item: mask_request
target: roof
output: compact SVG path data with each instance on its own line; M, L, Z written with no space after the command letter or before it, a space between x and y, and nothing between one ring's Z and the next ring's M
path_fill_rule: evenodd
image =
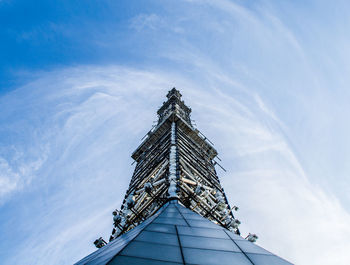
M217 225L194 212L182 206L175 200L167 203L153 216L125 234L112 241L105 246L79 261L76 265L92 265L107 264L111 265L136 264L169 264L218 264L222 265L227 264L252 265L250 264L263 265L286 265L291 264L283 259L252 243L222 227Z

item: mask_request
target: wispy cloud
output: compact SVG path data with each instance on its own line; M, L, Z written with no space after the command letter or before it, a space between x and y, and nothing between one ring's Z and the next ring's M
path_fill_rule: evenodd
M0 169L1 174L0 179L0 196L3 196L8 193L16 189L19 176L19 174L18 173L14 173L8 163L5 159L1 158L0 161Z
M39 163L28 162L22 165L18 172L14 172L6 161L1 160L3 187L6 188L7 201L16 200L18 207L27 209L15 215L11 214L12 210L3 210L3 217L8 216L2 221L1 230L11 231L12 235L27 231L24 236L12 236L10 241L17 246L15 255L8 254L6 262L12 264L46 264L50 260L55 260L57 264L72 263L93 250L92 242L100 233L107 237L111 229L111 211L120 204L132 173L130 154L137 143L155 118L154 109L149 108L149 104L156 106L161 95L165 93L166 81L153 73L138 71L117 67L79 67L41 74L41 78L6 96L6 101L15 109L21 109L22 120L14 120L14 114L10 112L4 113L2 121L9 131L19 128L18 137L2 143L2 151L5 153L14 146L23 148L23 161L30 161L38 155L32 150L41 150L43 145L48 147L43 160ZM36 124L26 124L34 117L40 121L40 142L36 138ZM29 169L36 172L28 182L27 178ZM95 225L100 222L101 228Z
M158 15L154 14L140 14L132 19L130 23L130 27L139 31L150 29L153 30L157 29L160 27L162 27L163 21Z
M273 114L262 109L256 108L254 116L238 115L233 110L229 95L222 97L216 93L201 97L193 107L212 114L197 118L197 124L206 127L206 135L212 135L212 141L219 144L219 149L225 165L229 170L228 174L222 174L222 182L231 202L241 206L241 211L237 214L243 221L242 229L243 233L253 232L263 235L258 243L270 250L298 264L346 264L349 257L347 251L350 245L346 243L346 239L350 234L350 228L345 227L350 219L349 213L339 204L339 200L332 195L324 192L320 187L310 182L303 168L280 128ZM330 252L330 246L338 251ZM261 102L255 107L260 107Z
M33 213L20 213L20 222L13 221L19 230L26 228L35 231L34 235L13 244L18 245L16 258L7 261L12 264L20 264L25 260L29 263L44 264L53 259L59 264L70 263L93 251L92 240L101 234L107 238L111 228L111 211L120 203L132 172L129 156L138 141L151 125L157 107L163 100L169 86L167 80L175 77L162 71L148 72L118 67L79 67L44 74L37 82L17 91L16 95L39 89L36 84L51 92L42 95L30 109L35 109L39 105L51 106L42 115L51 119L43 135L50 147L49 155L34 184L50 192L45 195L46 203L38 205L34 202L28 202L28 207L33 208ZM218 90L210 85L201 84L195 85L191 80L177 77L182 86L185 101L192 107L198 127L214 141L230 174L221 174L223 185L231 203L237 203L242 210L236 215L242 220L242 232L258 232L260 244L272 251L299 264L331 264L335 260L342 265L347 259L346 237L350 236L350 230L346 225L350 218L349 214L341 207L337 199L311 184L280 129L276 116L256 94L246 92L239 102L223 89ZM329 248L330 243L337 251L332 253ZM36 200L43 196L30 194ZM330 226L333 233L325 233ZM57 76L65 76L58 81Z
M25 155L17 150L13 150L14 148L10 146L7 151L11 151L15 153L12 157L6 156L11 158L11 166L5 158L0 156L0 204L7 199L6 197L10 195L14 192L20 190L31 182L37 172L45 161L47 156L47 155L44 151L40 157L33 157L27 161L24 160Z
M168 89L174 86L180 88L186 102L192 109L197 126L214 142L229 173L218 172L231 203L241 206L237 216L242 222L242 232L256 232L260 237L258 244L298 264L347 264L349 259L347 239L350 235L347 204L349 148L347 119L349 94L346 89L350 80L345 73L349 66L345 59L338 56L337 47L341 45L344 57L348 54L346 49L347 37L326 31L317 24L318 18L312 17L316 22L300 21L299 10L288 8L288 15L282 16L277 12L284 8L267 1L242 5L229 1L176 1L175 5L168 2L162 12L142 13L128 20L131 38L124 43L132 46L130 50L139 49L136 67L125 67L118 63L107 66L81 66L63 68L49 72L33 73L35 80L0 98L0 184L3 203L1 210L0 231L9 239L0 241L0 248L9 252L1 257L6 264L47 264L55 260L58 265L72 263L94 250L92 242L98 236L108 237L112 226L111 211L120 204L132 173L130 154L156 118L155 111L161 104ZM319 38L312 40L300 25L307 22ZM110 40L118 39L113 26L108 26L106 33ZM337 37L337 44L329 43L330 36ZM326 48L317 43L326 42Z

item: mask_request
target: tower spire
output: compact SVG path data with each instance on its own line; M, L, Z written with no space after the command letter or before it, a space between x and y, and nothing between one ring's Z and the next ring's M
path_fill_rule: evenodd
M218 153L215 149L199 131L192 126L190 116L191 110L181 99L181 93L174 87L167 93L167 99L157 112L159 117L158 124L131 156L137 163L122 206L115 217L118 221L115 225L111 236L112 240L135 227L144 220L150 217L168 201L174 199L186 207L196 212L209 220L238 234L240 233L238 227L240 223L234 216L223 189L216 173L214 159Z
M191 126L192 126L190 117L191 109L187 106L185 104L181 99L182 96L180 92L174 87L173 89L168 92L167 97L168 99L165 103L164 101L162 106L157 112L159 118L158 121L158 125L164 121L170 115L175 115L182 119Z

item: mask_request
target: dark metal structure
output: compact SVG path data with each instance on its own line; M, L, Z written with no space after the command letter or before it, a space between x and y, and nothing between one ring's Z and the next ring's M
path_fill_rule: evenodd
M230 207L218 177L215 169L217 152L210 141L198 130L192 125L190 116L191 110L181 99L181 93L174 88L167 93L167 100L158 111L158 123L147 134L145 139L131 156L137 163L122 205L120 209L113 212L114 227L108 244L101 237L94 242L99 249L76 264L162 264L169 262L177 264L291 264L282 259L253 244L258 237L251 233L245 239L240 236L239 226L240 221L234 217L233 211L238 210L237 206ZM209 259L209 255L219 255L226 256L225 262L221 261L219 256ZM208 256L207 260L190 256L194 254ZM164 251L172 251L167 254L158 252L165 243Z

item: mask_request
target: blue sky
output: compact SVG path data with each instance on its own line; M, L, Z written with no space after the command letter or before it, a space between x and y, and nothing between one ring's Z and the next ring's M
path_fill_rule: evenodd
M228 172L218 171L230 202L241 207L237 215L242 222L241 229L243 233L253 232L259 235L259 245L298 264L347 264L349 259L350 213L350 141L349 108L350 92L350 37L348 33L350 4L346 1L153 1L30 1L2 0L0 6L0 257L4 264L71 264L94 250L93 240L101 235L108 239L112 226L112 211L119 207L133 170L131 154L156 119L156 111L165 99L166 91L175 86L180 89L186 102L192 109L198 128L213 141Z

